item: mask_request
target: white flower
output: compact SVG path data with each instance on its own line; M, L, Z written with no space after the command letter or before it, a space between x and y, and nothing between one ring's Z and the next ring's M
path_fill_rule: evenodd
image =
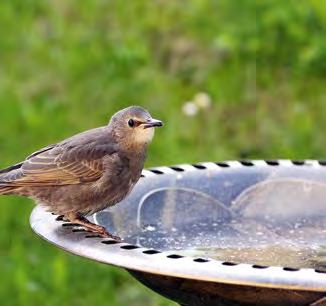
M182 110L185 115L188 116L195 116L198 112L198 107L193 101L189 101L187 102L182 106Z
M194 97L194 101L197 106L202 109L207 109L211 106L212 100L211 102L211 97L206 93L202 92L198 92Z

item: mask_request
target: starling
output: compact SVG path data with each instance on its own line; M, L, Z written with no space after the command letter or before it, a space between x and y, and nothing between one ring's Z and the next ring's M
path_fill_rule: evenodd
M103 227L90 222L86 216L94 213L116 204L125 198L140 178L146 156L147 148L153 137L155 128L163 125L161 121L152 118L148 111L138 106L132 106L121 110L113 115L108 125L83 132L56 144L50 145L28 156L24 161L0 171L0 194L25 196L35 200L45 206L47 210L55 214L62 215L65 220L82 226L87 230L98 234L104 237L119 239L111 234Z

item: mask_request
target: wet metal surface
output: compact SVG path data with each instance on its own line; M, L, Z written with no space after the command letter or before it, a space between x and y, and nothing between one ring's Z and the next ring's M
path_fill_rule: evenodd
M34 231L50 242L70 252L102 262L124 267L142 282L158 292L183 304L192 305L216 305L221 302L232 305L239 303L281 305L291 303L298 305L306 305L325 297L326 286L326 166L317 161L269 161L235 162L197 164L144 170L144 176L129 196L119 205L92 216L93 221L107 227L109 231L125 239L123 243L97 237L62 221L56 221L56 217L37 206L31 216L31 224Z

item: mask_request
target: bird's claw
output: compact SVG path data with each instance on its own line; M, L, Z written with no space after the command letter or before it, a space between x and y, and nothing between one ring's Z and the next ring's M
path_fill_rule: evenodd
M93 229L88 229L86 230L91 230L91 231L96 233L100 235L101 237L105 238L109 238L114 240L118 242L122 242L122 239L120 237L112 235L112 234L107 231L104 227L101 227L95 230Z
M113 235L105 230L104 231L99 233L103 238L110 238L118 242L122 242L122 239L120 237L116 236Z

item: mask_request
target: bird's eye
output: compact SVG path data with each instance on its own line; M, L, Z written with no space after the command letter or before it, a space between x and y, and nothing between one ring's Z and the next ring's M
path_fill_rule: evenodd
M128 122L129 127L134 127L135 125L135 121L133 119L129 119Z

